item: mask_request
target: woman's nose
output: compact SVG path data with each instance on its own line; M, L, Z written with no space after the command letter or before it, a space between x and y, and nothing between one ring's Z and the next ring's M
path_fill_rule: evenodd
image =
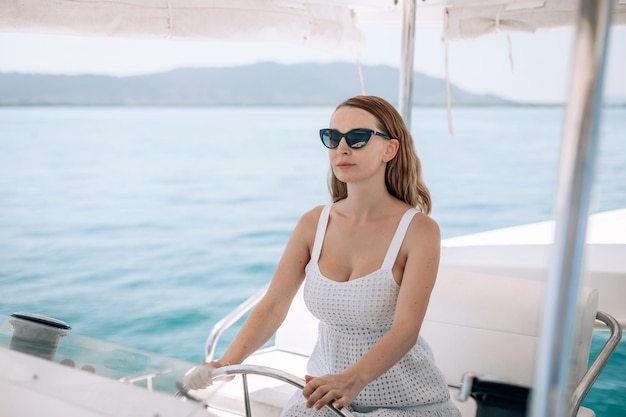
M341 138L341 139L336 149L337 151L342 153L345 154L349 153L351 148L349 147L347 143L346 138Z

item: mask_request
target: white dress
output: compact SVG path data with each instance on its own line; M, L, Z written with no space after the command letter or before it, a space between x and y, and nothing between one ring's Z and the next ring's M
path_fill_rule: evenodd
M322 211L318 225L310 261L306 267L304 298L307 307L319 321L318 339L308 363L308 373L314 376L340 373L353 364L372 348L391 327L394 316L396 303L400 288L393 278L392 269L409 224L417 210L409 209L402 218L380 269L360 278L345 282L337 282L323 276L319 269L318 262L328 222L331 205L327 205ZM357 416L386 417L418 416L459 417L460 413L451 400L444 376L435 364L431 350L421 335L416 344L400 361L361 391L348 409ZM319 411L306 408L306 402L300 391L297 391L283 410L282 417L336 416L327 406Z

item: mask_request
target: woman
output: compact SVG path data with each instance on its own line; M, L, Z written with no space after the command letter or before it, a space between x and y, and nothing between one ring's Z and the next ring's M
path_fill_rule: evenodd
M440 253L440 234L438 226L428 215L431 209L430 195L422 179L421 167L409 132L399 113L385 100L372 96L356 96L339 105L331 117L330 128L319 131L322 142L329 150L331 169L329 186L334 204L314 208L301 217L287 245L265 296L253 311L221 359L194 368L185 378L185 385L195 389L210 385L211 368L239 363L263 345L280 326L299 287L304 282L305 304L320 321L318 339L309 361L305 388L293 396L283 411L283 416L304 417L330 403L339 408L349 406L353 413L371 416L460 416L450 399L444 377L435 365L430 350L419 333L437 273Z

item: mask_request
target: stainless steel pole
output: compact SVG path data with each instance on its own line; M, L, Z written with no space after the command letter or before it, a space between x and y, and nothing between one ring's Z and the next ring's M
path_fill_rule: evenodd
M562 417L568 415L573 387L568 385L569 369L572 357L575 338L583 253L589 208L590 195L597 149L597 136L599 113L601 102L606 47L613 5L612 0L580 0L576 36L574 44L570 90L564 125L560 163L559 184L556 203L556 226L552 260L549 267L546 298L543 323L530 410L533 417Z
M403 5L403 15L402 42L399 90L399 111L405 122L409 128L411 123L413 94L413 79L414 57L415 34L416 22L416 0L404 0Z

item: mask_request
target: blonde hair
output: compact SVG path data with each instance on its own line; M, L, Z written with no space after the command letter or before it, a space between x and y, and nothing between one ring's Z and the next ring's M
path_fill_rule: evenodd
M397 110L388 102L380 97L372 96L356 96L345 101L337 106L335 111L343 107L353 107L362 109L373 115L377 119L378 129L399 141L399 147L397 155L387 163L385 174L385 182L388 192L396 198L405 202L411 206L419 208L423 213L430 214L432 207L431 197L428 189L423 181L421 163L415 149L413 140L408 128ZM329 180L329 190L334 203L347 197L347 185L338 179L330 169Z

